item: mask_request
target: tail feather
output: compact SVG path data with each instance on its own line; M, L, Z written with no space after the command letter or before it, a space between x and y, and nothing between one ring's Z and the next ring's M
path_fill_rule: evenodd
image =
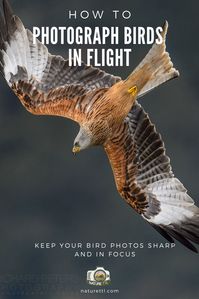
M167 20L163 27L162 36L163 40L161 44L157 44L155 43L151 49L135 70L132 72L125 82L129 85L129 89L136 84L138 91L138 97L140 97L147 93L156 87L167 81L179 76L179 72L174 68L168 52L166 52L166 44L165 44L168 25Z

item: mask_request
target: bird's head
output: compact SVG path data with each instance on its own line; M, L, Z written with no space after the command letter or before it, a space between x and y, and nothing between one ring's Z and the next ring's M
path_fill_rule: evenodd
M92 144L92 140L91 133L89 131L82 127L80 127L80 130L74 141L74 143L72 151L75 155L76 154L85 149L91 146Z

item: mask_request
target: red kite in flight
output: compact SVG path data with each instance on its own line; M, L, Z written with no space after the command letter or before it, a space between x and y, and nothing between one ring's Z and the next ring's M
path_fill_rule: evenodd
M74 67L69 66L69 62L61 57L51 55L46 47L37 40L34 45L32 33L24 27L20 19L13 14L7 0L3 0L3 13L0 18L0 69L8 84L20 100L24 107L30 112L37 115L48 115L66 117L80 124L80 130L74 142L73 152L76 153L91 146L98 145L102 146L107 154L113 171L117 189L123 199L161 234L170 242L174 242L173 237L190 249L197 252L196 248L192 243L199 243L199 208L195 206L193 201L182 184L174 175L171 168L169 159L165 152L163 141L146 113L137 101L138 98L163 83L178 76L178 71L174 68L169 55L166 51L165 41L168 25L166 21L162 31L162 44L154 44L146 56L138 66L129 76L126 80L110 75L99 69L84 64Z

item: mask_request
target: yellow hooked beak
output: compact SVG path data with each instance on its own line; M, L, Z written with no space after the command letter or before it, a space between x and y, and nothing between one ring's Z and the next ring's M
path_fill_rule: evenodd
M79 152L80 152L81 148L78 146L74 146L72 150L73 153L75 154Z

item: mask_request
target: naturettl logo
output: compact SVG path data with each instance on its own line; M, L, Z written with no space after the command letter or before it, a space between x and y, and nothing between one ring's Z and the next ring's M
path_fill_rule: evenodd
M106 270L102 267L98 267L94 270L89 270L87 273L87 280L88 284L96 286L105 286L110 284L111 282L110 276L110 272Z

